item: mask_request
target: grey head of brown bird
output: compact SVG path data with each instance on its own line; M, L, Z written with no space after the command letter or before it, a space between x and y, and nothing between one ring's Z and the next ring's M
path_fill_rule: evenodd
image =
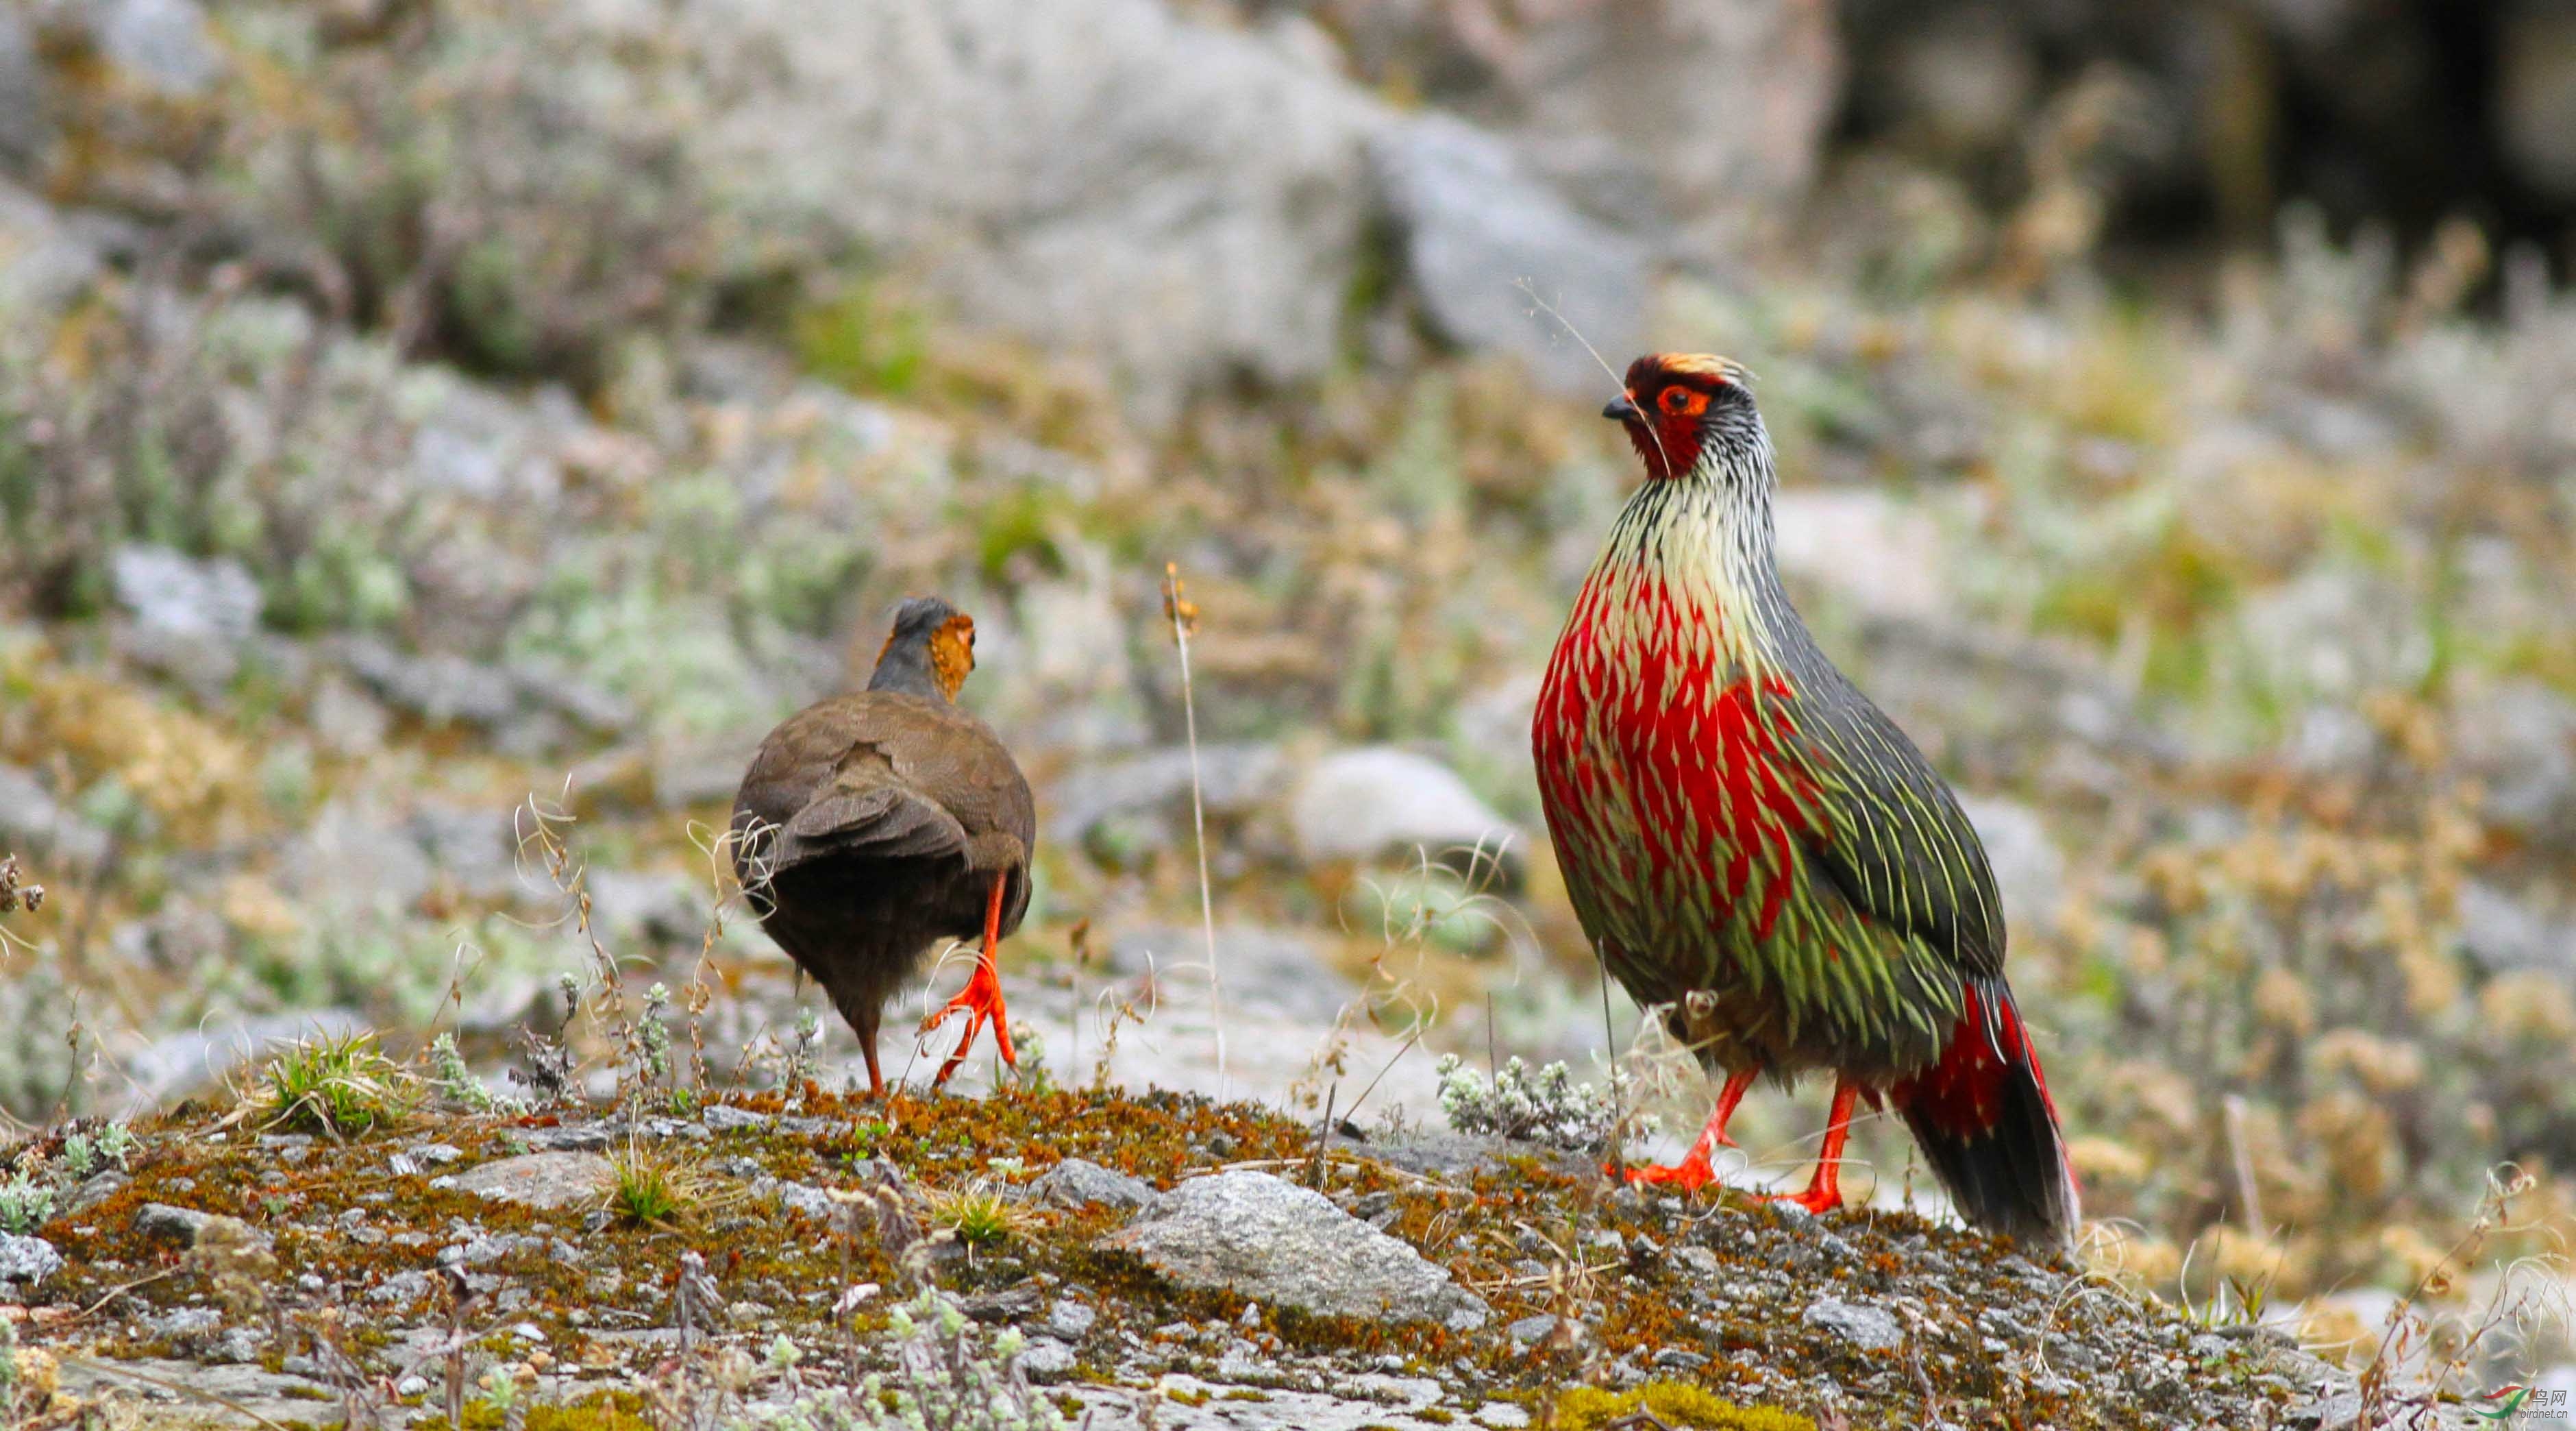
M935 595L908 598L897 610L892 628L881 650L866 690L900 692L952 702L974 665L975 628L972 618Z

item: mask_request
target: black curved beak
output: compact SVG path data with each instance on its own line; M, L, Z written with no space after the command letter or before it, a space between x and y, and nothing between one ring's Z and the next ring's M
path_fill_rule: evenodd
M1602 409L1601 417L1624 422L1641 418L1642 414L1630 395L1624 392L1620 396L1612 400Z

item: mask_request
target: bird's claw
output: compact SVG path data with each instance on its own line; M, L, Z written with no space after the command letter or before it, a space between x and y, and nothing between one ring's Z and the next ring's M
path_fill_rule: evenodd
M1622 1177L1631 1185L1674 1185L1689 1193L1698 1193L1718 1180L1707 1155L1696 1150L1678 1164L1629 1167L1606 1165L1604 1171L1615 1177Z
M1789 1203L1797 1205L1812 1215L1820 1216L1842 1208L1843 1200L1838 1188L1811 1186L1797 1193L1768 1193L1759 1195L1759 1201Z
M934 1087L943 1086L964 1062L984 1026L991 1024L1003 1063L1016 1069L1016 1056L1009 1030L1006 1006L997 975L990 964L981 964L962 992L921 1023L919 1034L926 1036L941 1026L953 1013L964 1009L968 1015L964 1033L955 1051L947 1059L934 1080Z

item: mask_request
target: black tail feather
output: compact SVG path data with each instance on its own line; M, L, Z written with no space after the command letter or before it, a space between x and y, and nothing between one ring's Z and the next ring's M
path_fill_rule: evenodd
M2028 1243L2068 1246L2081 1222L2080 1202L2054 1106L2008 990L1997 983L1972 991L1952 1043L1935 1069L1893 1090L1893 1099L1944 1188L1970 1224Z

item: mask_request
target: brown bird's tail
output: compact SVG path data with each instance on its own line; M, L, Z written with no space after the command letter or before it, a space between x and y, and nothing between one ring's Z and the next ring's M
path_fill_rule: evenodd
M1887 1101L1901 1113L1950 1197L1971 1224L2030 1244L2069 1245L2081 1218L2078 1193L2059 1122L2040 1067L2008 987L1998 978L1971 980L1951 1042L1935 1066L1888 1089Z

